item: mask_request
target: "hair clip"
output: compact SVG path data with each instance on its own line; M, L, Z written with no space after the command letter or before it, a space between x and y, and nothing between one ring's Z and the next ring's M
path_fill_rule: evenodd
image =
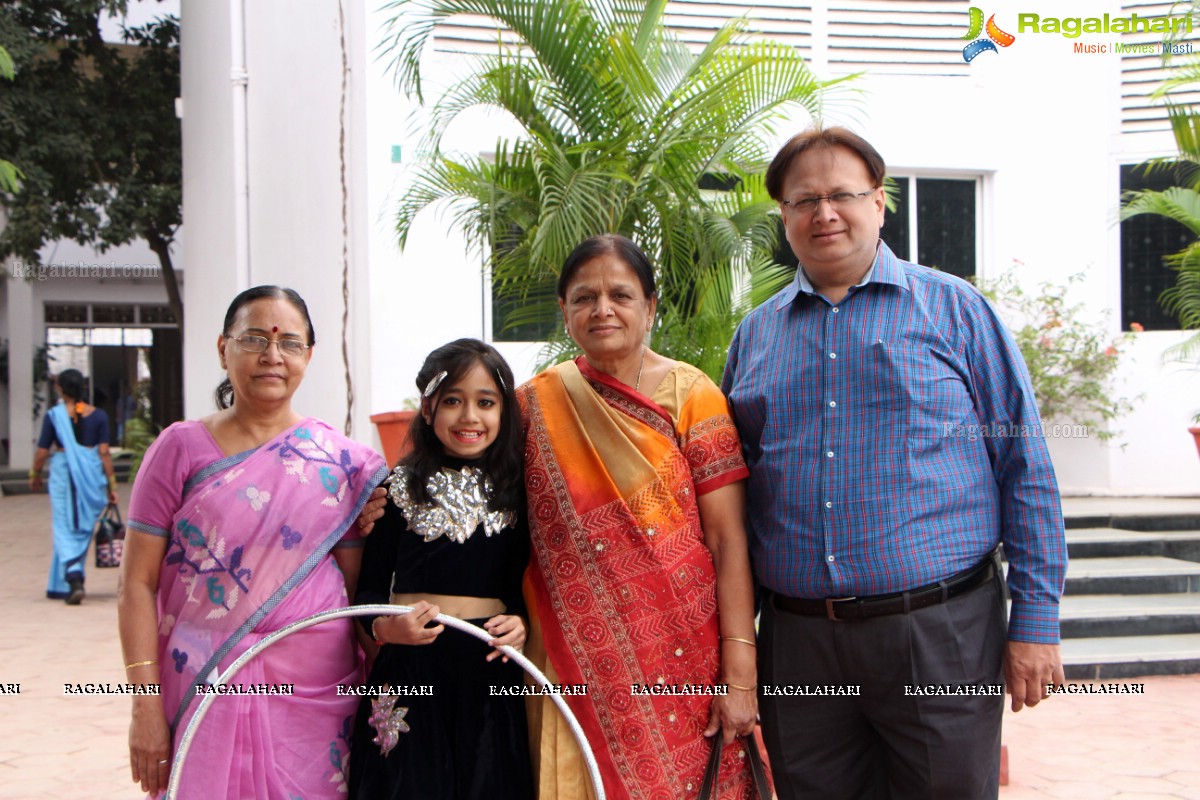
M448 375L447 371L443 370L431 379L424 390L422 396L424 398L429 398L435 392L442 382Z
M497 379L502 390L502 394L507 394L507 387L505 382L498 368L495 372Z

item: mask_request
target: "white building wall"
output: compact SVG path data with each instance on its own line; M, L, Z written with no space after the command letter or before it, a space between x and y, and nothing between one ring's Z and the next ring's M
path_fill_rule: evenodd
M427 112L399 90L388 67L389 57L372 58L367 62L367 187L372 291L370 301L372 391L370 401L371 413L399 410L407 402L415 402L418 393L413 381L426 355L435 348L461 336L491 339L490 296L481 271L479 253L469 251L465 239L451 227L452 214L445 209L424 211L401 253L395 229L395 211L400 197L420 166L417 160ZM446 150L474 153L491 152L500 135L517 136L520 130L512 121L471 111L455 124L443 143ZM428 52L422 73L429 78L422 88L427 102L431 104L462 69L462 62L443 54ZM498 343L497 347L511 363L519 382L532 376L538 345ZM366 27L371 46L382 40L389 15L385 8L369 14ZM392 163L393 146L400 146L401 162Z
M983 175L980 275L990 278L1014 268L1027 289L1084 271L1089 279L1073 299L1086 304L1096 321L1110 308L1109 329L1119 335L1118 165L1174 150L1166 135L1121 136L1119 128L1120 56L1075 54L1069 38L1025 34L1011 48L979 56L966 78L869 75L855 86L864 92L859 101L844 97L826 110L827 121L847 124L868 136L895 170L933 174L939 171ZM449 215L424 214L402 254L396 245L393 209L412 176L423 112L400 94L377 51L386 13L352 11L351 197L354 208L351 237L356 401L355 437L378 443L363 421L366 414L394 410L417 393L412 379L427 351L457 336L488 336L486 296L478 258L450 228ZM338 425L345 412L344 383L336 346L340 316L340 192L337 170L337 115L341 74L335 1L285 2L255 1L246 12L249 39L250 284L270 281L294 285L310 300L321 343L296 406ZM232 202L229 55L230 4L184 0L185 216L193 233L184 256L204 276L187 284L188 417L204 414L219 374L211 348L226 303L242 285L234 271ZM1053 440L1051 446L1064 492L1179 494L1200 493L1200 464L1185 428L1200 403L1200 374L1162 366L1159 354L1178 334L1136 335L1121 370L1130 397L1142 393L1136 412L1116 424L1125 434L1114 442ZM504 121L477 117L464 121L447 140L450 147L478 153L491 151ZM1040 6L1042 16L1121 15L1119 3L1061 0ZM536 347L505 345L519 378L531 374ZM458 62L432 55L427 73L451 81ZM779 125L780 142L803 125ZM401 164L392 163L393 145L401 146ZM429 82L425 97L434 100L438 86Z
M222 377L214 348L228 304L237 293L256 284L278 284L296 289L308 302L318 341L306 379L295 399L296 409L342 428L348 408L346 372L342 360L343 333L359 398L354 407L353 436L370 442L365 397L369 396L368 342L364 301L370 296L364 216L362 66L370 56L362 34L362 4L346 3L342 20L336 0L268 0L216 2L182 2L184 110L184 215L193 231L184 254L198 276L186 287L185 361L185 415L192 419L213 411L211 392ZM348 252L350 294L347 324L343 332L342 273L343 246ZM239 115L237 68L243 48L247 91L244 123ZM349 61L344 120L338 118L342 103L342 37L344 33ZM347 235L343 235L343 195L340 156L343 136L346 160Z

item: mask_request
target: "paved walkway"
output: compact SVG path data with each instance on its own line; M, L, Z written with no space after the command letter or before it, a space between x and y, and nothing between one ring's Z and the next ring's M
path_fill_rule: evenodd
M6 800L53 797L80 797L92 800L131 800L141 795L129 779L126 745L129 698L96 696L64 696L63 684L121 682L124 678L116 631L116 570L88 570L87 599L77 608L43 598L50 550L48 500L43 496L0 498L0 687L20 683L20 694L0 694L0 796ZM1001 800L1038 800L1042 798L1119 798L1123 800L1200 799L1200 675L1121 681L1144 684L1144 694L1056 696L1034 709L1006 715L1004 737L1009 753L1010 784L1001 790ZM127 508L128 485L120 489Z

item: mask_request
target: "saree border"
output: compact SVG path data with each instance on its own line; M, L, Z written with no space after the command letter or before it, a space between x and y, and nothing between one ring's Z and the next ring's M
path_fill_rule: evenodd
M599 683L592 654L582 630L589 622L568 611L563 584L555 573L554 561L563 556L577 560L588 584L608 587L596 560L575 555L590 541L589 533L615 517L628 501L617 498L581 514L572 501L572 494L565 470L551 441L543 409L552 397L540 397L536 378L525 389L532 452L543 456L532 462L546 476L546 485L537 494L553 503L555 514L549 525L541 526L531 504L530 525L538 524L544 535L552 526L565 525L570 532L570 551L551 549L542 535L532 537L537 577L531 582L537 597L538 607L554 617L554 624L542 624L547 653L560 679L568 683L581 679L590 685L587 705L571 703L590 739L605 745L597 750L597 761L608 782L625 797L642 800L656 795L641 792L645 778L639 775L639 758L647 753L657 753L662 783L658 788L685 797L688 792L672 759L685 751L678 744L670 745L653 696L633 694L629 685L618 680ZM653 402L602 382L599 388L580 371L590 387L617 410L648 424L653 432L666 436L686 476L686 462L672 426L668 435L661 426L670 422ZM628 635L629 625L626 619L612 649L622 665L618 678L626 675L637 685L655 681L636 654L639 645ZM605 621L624 619L612 590L591 594L595 609L587 615ZM621 722L633 715L651 742L631 750L620 744ZM561 670L551 656L553 645L565 646L569 660ZM637 491L663 491L661 474ZM628 704L621 707L610 702L609 697L625 691ZM562 376L552 372L540 380L563 382ZM629 415L625 407L643 409L643 413ZM592 697L591 684L604 688ZM543 390L553 392L560 387L549 384ZM577 365L568 362L560 366L569 369ZM702 772L703 761L696 760ZM708 740L694 745L701 748Z

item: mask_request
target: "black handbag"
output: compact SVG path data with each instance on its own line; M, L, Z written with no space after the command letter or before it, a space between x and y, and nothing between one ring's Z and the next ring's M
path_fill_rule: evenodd
M751 735L737 739L745 748L750 765L757 798L761 800L772 800L773 796L768 781L756 738ZM709 759L705 771L698 800L711 800L715 797L723 748L723 738L719 729L713 736Z
M94 532L95 542L95 567L100 568L115 568L120 566L123 553L123 547L125 535L125 529L118 506L114 503L110 503L101 514L96 523Z

